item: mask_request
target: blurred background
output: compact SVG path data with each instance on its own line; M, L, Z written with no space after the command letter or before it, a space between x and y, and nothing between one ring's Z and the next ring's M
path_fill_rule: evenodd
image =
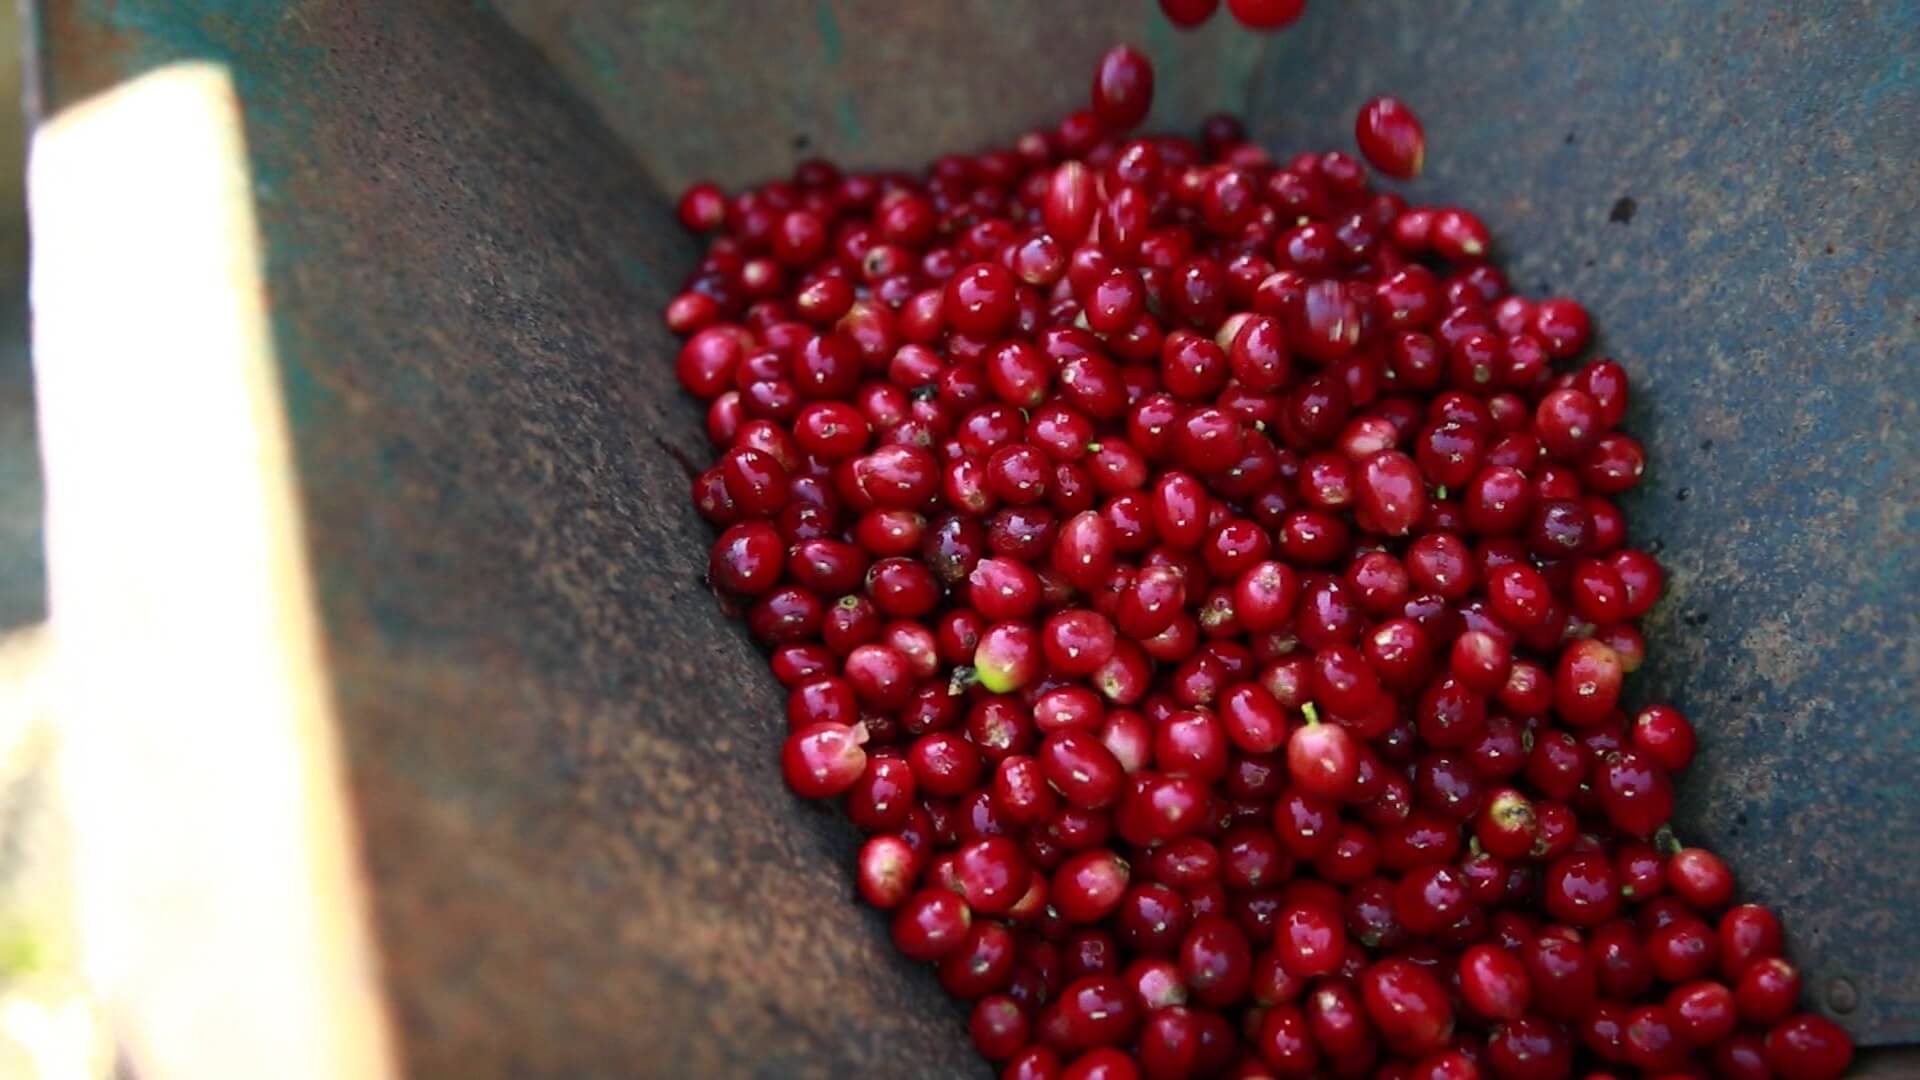
M27 348L26 283L27 230L23 186L24 164L24 113L19 103L22 52L19 13L15 4L0 5L0 86L5 88L6 102L0 106L0 627L11 628L40 621L44 605L44 580L40 534L40 488L35 447L31 373Z
M0 1077L64 1080L100 1075L106 1069L96 1025L80 981L68 910L69 896L63 829L54 805L53 738L43 715L14 703L0 703ZM45 611L45 575L41 532L42 510L27 319L27 230L24 192L25 122L18 91L22 83L21 19L15 3L0 5L0 169L0 685L28 664L35 638L20 631L42 621Z
M53 807L52 737L41 716L30 710L0 706L0 1076L53 1078L97 1075L94 1026L78 977L69 922L61 826ZM27 316L27 232L24 193L24 113L18 101L22 52L18 8L0 4L0 87L8 87L0 112L0 683L26 664L33 642L18 631L41 621L45 611L41 486L36 442Z

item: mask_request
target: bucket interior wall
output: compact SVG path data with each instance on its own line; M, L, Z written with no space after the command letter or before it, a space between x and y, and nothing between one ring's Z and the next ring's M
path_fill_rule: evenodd
M245 102L280 362L377 935L405 1057L422 1074L797 1075L979 1074L957 1007L889 949L883 921L853 900L849 868L857 837L832 811L793 800L777 779L782 697L741 627L726 620L702 582L709 532L688 504L686 463L706 457L699 409L679 392L659 311L698 255L671 215L671 196L694 177L743 185L818 154L864 166L916 167L938 152L1002 144L1082 103L1093 58L1116 39L1142 43L1160 63L1154 126L1192 128L1208 110L1232 108L1275 153L1350 144L1354 109L1376 91L1413 101L1428 126L1428 173L1407 195L1481 210L1520 292L1578 296L1636 382L1629 427L1647 441L1654 466L1629 508L1633 537L1657 548L1671 575L1631 699L1680 704L1705 743L1684 784L1680 831L1728 854L1748 896L1780 907L1815 997L1867 1042L1920 1041L1920 918L1906 898L1920 863L1920 737L1906 719L1919 663L1911 550L1920 286L1909 216L1919 203L1920 11L1908 4L1603 5L1572 0L1320 5L1285 35L1175 34L1146 0L1100 5L584 1L248 4L36 0L33 106L40 117L175 58L229 63Z

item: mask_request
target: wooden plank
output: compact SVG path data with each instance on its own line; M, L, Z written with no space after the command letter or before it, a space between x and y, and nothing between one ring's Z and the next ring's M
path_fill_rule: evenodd
M384 1077L393 1073L336 745L331 687L321 645L271 340L239 104L222 68L193 63L161 68L69 111L37 130L31 160L35 342L50 507L51 703L61 720L85 968L137 1074L159 1080Z

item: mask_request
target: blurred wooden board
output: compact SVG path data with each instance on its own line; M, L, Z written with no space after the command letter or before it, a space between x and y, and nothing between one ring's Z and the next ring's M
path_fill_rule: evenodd
M62 113L36 130L31 161L36 376L48 489L50 627L43 632L42 700L57 722L83 967L129 1063L152 1080L391 1076L384 1003L367 930L360 859L345 809L329 668L324 664L277 367L273 358L239 103L223 69L185 62L156 69Z

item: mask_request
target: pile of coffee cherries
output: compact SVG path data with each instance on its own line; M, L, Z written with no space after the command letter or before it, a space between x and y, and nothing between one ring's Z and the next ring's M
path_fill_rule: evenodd
M1622 682L1646 656L1637 622L1661 595L1660 565L1632 544L1615 498L1642 478L1643 446L1619 428L1630 392L1620 363L1588 355L1590 316L1575 300L1514 294L1476 214L1374 189L1362 161L1339 150L1274 159L1227 116L1208 119L1197 138L1128 136L1151 104L1153 69L1124 46L1100 62L1089 107L1006 148L940 157L923 173L846 174L824 161L733 197L699 184L678 205L708 252L667 310L682 385L704 402L717 461L693 481L694 503L723 532L711 550L710 585L770 651L772 672L788 690L784 778L802 797L838 800L867 839L854 871L859 896L890 914L896 947L971 1006L971 1037L1007 1080L1228 1077L1548 1078L1645 1076L1809 1080L1840 1075L1853 1051L1836 1024L1796 1008L1802 984L1769 909L1738 903L1728 866L1671 835L1672 779L1695 753L1694 728L1670 705L1622 711ZM1425 139L1410 109L1378 98L1355 125L1361 153L1390 177L1418 174Z

